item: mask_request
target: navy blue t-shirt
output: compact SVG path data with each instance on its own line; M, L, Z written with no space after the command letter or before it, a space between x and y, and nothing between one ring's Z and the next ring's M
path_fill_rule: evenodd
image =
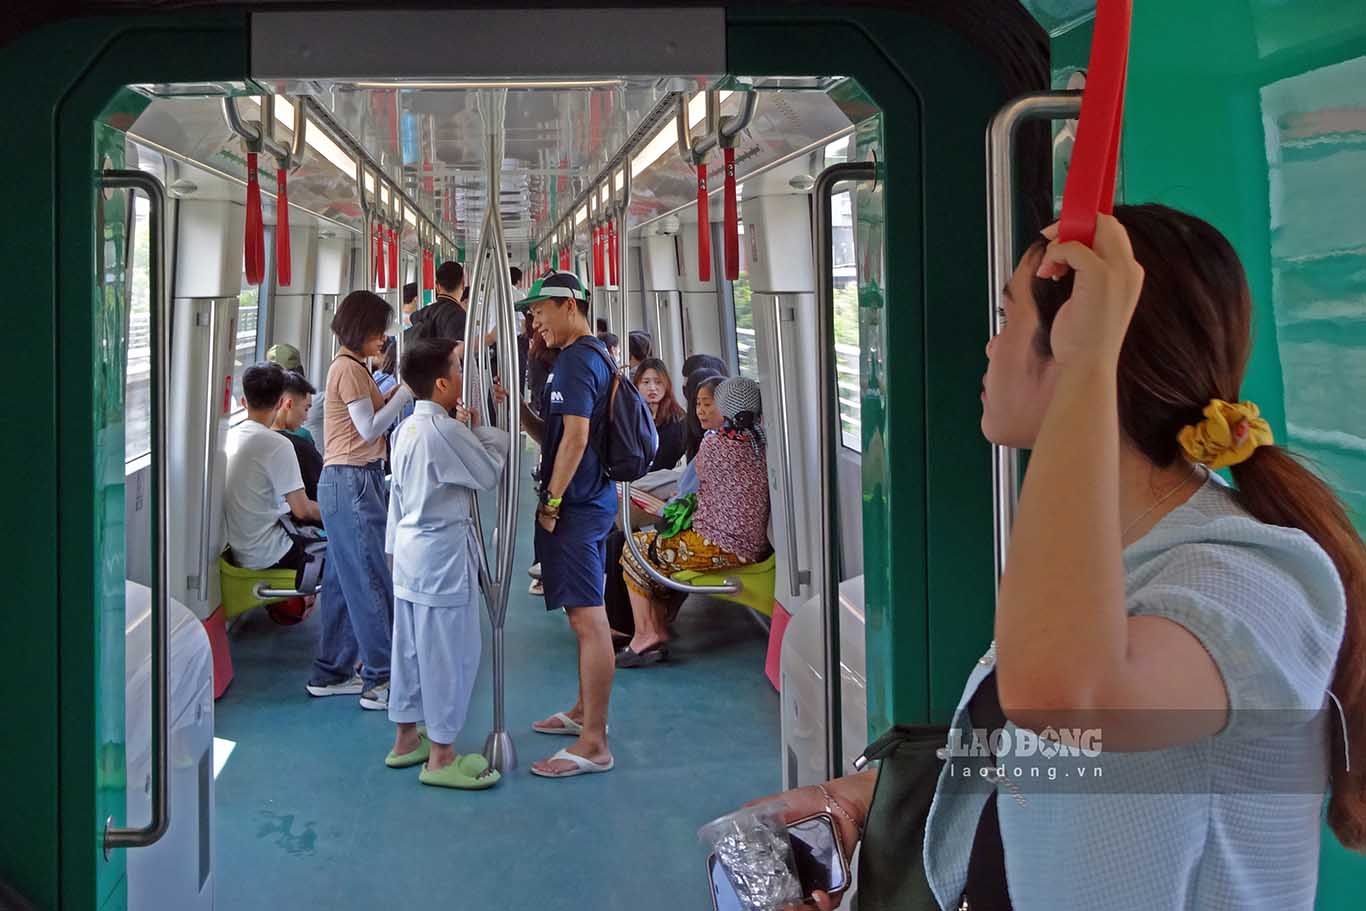
M600 406L608 393L612 376L605 358L597 351L589 337L583 337L559 353L545 387L543 395L542 414L545 421L541 477L546 484L553 475L555 461L564 432L564 415L574 415L601 422ZM563 497L564 506L588 506L614 512L616 508L616 494L603 469L599 455L593 448L590 431L590 442Z

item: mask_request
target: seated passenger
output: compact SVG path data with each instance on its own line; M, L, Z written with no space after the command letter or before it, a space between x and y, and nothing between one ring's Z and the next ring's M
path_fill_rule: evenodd
M316 390L299 374L286 371L284 391L271 426L273 430L283 435L293 446L298 460L306 494L310 500L317 501L317 483L323 467L323 457L314 444L311 436L303 427L311 408Z
M623 645L633 637L635 626L629 593L624 580L621 558L625 543L624 533L619 526L613 530L607 541L608 568L606 590L608 620L614 639ZM701 368L689 376L687 392L689 422L698 422L702 432L722 429L722 417L714 402L714 391L725 379L709 369ZM636 487L632 487L633 497L631 516L632 531L653 524L659 520L664 509L688 495L698 493L698 482L695 461L689 461L669 492L662 487L652 491L652 501L659 501L664 495L670 498L649 510L637 502ZM683 594L671 591L663 598L665 625L671 623L683 601Z
M270 428L286 387L287 372L274 363L265 362L246 368L242 378L242 403L249 417L230 432L227 445L228 458L224 504L230 563L246 569L286 568L300 570L306 555L302 543L290 537L280 519L291 514L298 521L318 524L321 520L318 504L306 494L294 446Z
M599 332L596 337L605 345L611 358L615 362L619 361L620 340L618 336L609 332Z
M628 336L628 346L629 368L634 371L643 361L654 357L652 338L649 332L642 330L632 330Z
M385 764L396 769L424 763L419 779L425 785L474 790L493 786L501 777L477 752L458 758L452 744L464 724L479 667L481 645L477 542L471 509L474 493L496 487L510 444L506 431L461 423L471 416L458 407L462 396L460 346L448 338L417 341L403 356L403 375L417 397L414 416L402 424L394 439L392 484L389 499L385 549L393 559L394 611L389 719L396 724L395 740ZM426 723L426 734L418 732L418 723Z
M702 440L708 430L720 428L721 418L715 410L714 395L715 387L726 379L726 374L706 367L696 369L687 375L684 386L686 409L685 424L686 436L685 457L689 465L694 461ZM709 427L703 415L715 425ZM702 394L705 386L706 394Z
M646 358L636 368L633 375L633 381L649 408L654 419L658 435L658 447L649 471L674 468L683 457L686 447L686 431L683 410L675 398L671 379L664 361L654 358Z
M768 478L765 451L766 441L759 421L762 408L758 384L747 378L732 378L718 385L715 401L724 420L722 430L707 432L696 461L699 490L668 507L657 530L633 533L640 551L658 572L669 576L684 570L717 573L763 559L770 549L767 539L769 517ZM669 590L654 583L627 549L620 560L630 596L635 630L630 644L617 655L617 667L641 667L668 659L668 633L664 611Z
M682 368L683 377L687 377L700 368L710 369L723 376L729 376L729 369L726 363L718 357L707 354L695 354L685 359Z

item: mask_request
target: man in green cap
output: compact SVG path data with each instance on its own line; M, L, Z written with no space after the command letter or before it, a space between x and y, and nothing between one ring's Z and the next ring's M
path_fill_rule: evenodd
M302 374L301 354L296 347L285 343L278 343L271 346L266 353L266 359L270 362L277 364L286 370Z

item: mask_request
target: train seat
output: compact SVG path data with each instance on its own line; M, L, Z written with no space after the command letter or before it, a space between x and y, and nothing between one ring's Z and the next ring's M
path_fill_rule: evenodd
M735 578L741 582L741 590L733 594L722 594L717 597L745 605L763 616L771 618L773 614L776 566L776 551L762 561L720 573L703 573L691 570L683 570L673 574L671 578L677 581L695 585L723 585L727 578Z
M244 569L233 565L220 556L219 565L222 604L227 622L257 607L285 600L285 598L259 598L254 591L258 584L265 583L267 588L282 590L292 590L296 583L296 571L292 569L272 569L254 570Z

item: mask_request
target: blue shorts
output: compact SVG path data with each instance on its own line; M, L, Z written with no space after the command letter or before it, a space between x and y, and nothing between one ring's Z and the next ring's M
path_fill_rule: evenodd
M605 604L606 538L614 526L615 511L589 506L564 506L561 511L554 533L548 533L538 522L535 529L535 547L541 563L546 609L551 611L567 608L601 606Z

